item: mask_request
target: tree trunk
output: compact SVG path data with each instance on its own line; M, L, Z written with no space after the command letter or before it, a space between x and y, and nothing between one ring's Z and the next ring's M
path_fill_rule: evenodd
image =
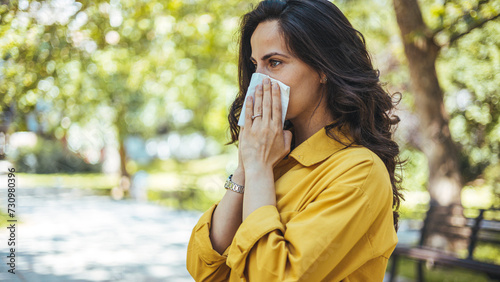
M9 141L9 137L8 133L9 131L9 127L13 119L14 115L12 108L7 106L6 108L2 109L2 112L0 112L0 160L4 160L6 157L6 152Z
M119 148L120 162L120 170L121 174L119 187L121 190L122 196L128 196L130 191L131 182L131 178L126 166L127 162L127 155L125 146L124 141L126 134L125 125L121 124L126 122L122 120L115 120L115 125L117 129L117 135ZM117 117L122 117L125 115L121 113ZM120 196L116 198L121 198Z
M129 172L128 174L126 166L127 160L127 156L125 147L123 139L120 138L119 143L119 148L120 162L120 166L121 176L124 177L129 177Z
M440 49L434 40L433 35L423 21L420 9L417 0L393 0L397 20L400 30L406 56L409 66L411 82L415 99L415 109L420 121L419 130L422 147L420 149L426 156L428 160L429 172L428 190L430 194L430 204L440 206L450 206L454 204L458 205L459 210L455 209L454 214L448 215L446 220L454 220L458 217L463 217L461 205L461 189L464 184L459 171L458 150L451 137L448 124L448 118L444 108L443 93L440 87L435 68L435 62ZM436 232L430 231L424 244L434 247L450 250L457 250L462 242L451 238L447 238Z
M428 189L431 197L431 204L446 206L461 203L460 193L463 184L459 170L458 151L456 146L451 137L448 124L448 118L444 108L443 94L438 81L435 66L435 62L439 52L439 47L435 44L433 36L423 21L420 9L416 0L393 0L398 24L400 29L406 56L408 60L412 87L415 98L415 110L420 119L420 133L423 145L421 149L428 159L429 171Z

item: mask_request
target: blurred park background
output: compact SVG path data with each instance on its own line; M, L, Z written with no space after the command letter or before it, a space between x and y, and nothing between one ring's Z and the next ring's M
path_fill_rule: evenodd
M185 218L183 231L176 235L178 247L184 248L199 214L224 195L223 182L237 166L237 148L233 145L223 145L229 141L227 113L237 91L237 31L240 17L259 1L210 0L110 0L83 1L65 0L31 1L1 1L0 8L0 174L5 174L8 167L15 167L19 193L27 198L19 203L34 201L35 211L43 213L48 201L74 212L79 198L100 202L99 207L90 204L87 216L96 218L93 208L118 209L113 215L122 225L135 217L126 212L155 208L160 209L136 217L168 212L164 217ZM417 0L339 0L334 2L364 36L381 80L390 93L400 92L402 97L396 113L401 120L395 135L405 164L401 172L406 199L401 207L403 221L400 231L401 239L411 241L418 237L411 227L421 219L430 202L445 205L460 203L467 209L500 207L500 0L422 0L412 7L405 5ZM480 274L459 270L435 269L427 274L431 281L488 281ZM141 279L164 279L190 281L186 271L169 277L159 266ZM403 261L400 281L412 281L415 275L411 261ZM101 280L134 280L129 276L117 278L101 272L89 278L78 275L78 279ZM44 277L46 281L76 279L65 274ZM186 251L177 249L175 256L182 269ZM487 250L487 254L499 263L500 250ZM62 207L39 219L67 213ZM6 201L2 200L0 211L5 225ZM25 271L37 278L36 265ZM72 221L72 216L65 216L60 226ZM168 241L174 237L159 235L157 240ZM25 215L37 216L34 211L26 209ZM155 216L156 225L161 225L161 218ZM23 222L23 213L19 211L18 218ZM7 183L6 176L2 175L2 183ZM2 241L1 254L6 249Z

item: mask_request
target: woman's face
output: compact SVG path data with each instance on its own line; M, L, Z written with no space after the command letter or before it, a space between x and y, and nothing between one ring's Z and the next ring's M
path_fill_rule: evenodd
M252 54L250 59L254 64L256 68L256 72L265 74L284 83L290 87L290 98L286 118L295 124L294 120L308 121L317 106L321 96L321 88L320 77L317 72L305 63L289 53L284 39L280 33L279 27L277 21L273 20L260 23L252 35L251 40L251 46ZM323 103L327 99L323 99Z

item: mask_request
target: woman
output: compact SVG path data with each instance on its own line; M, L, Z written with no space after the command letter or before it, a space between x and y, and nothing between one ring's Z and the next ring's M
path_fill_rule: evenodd
M338 8L327 0L290 0L286 1L264 1L242 18L239 60L239 93L231 108L229 120L233 144L239 139L239 166L226 183L229 188L223 198L203 214L194 229L188 246L187 269L197 281L382 281L388 260L397 242L397 211L401 197L394 169L398 163L398 146L392 139L392 127L400 120L390 115L393 105L391 98L381 87L378 72L373 69L362 35L354 29ZM290 86L290 97L284 129L282 128L280 90L267 79L256 88L255 101L247 100L245 111L245 125L239 128L237 124L251 76L255 72L265 74Z

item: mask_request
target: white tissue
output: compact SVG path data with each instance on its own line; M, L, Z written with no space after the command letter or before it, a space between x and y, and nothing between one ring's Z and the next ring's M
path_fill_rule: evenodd
M258 84L263 82L263 79L266 77L270 79L272 83L278 83L280 90L281 95L282 113L282 128L284 128L285 119L288 106L289 100L290 87L281 82L261 73L254 73L252 76L245 98L244 102L238 123L239 127L244 126L245 120L245 111L246 107L247 99L249 95L253 98L253 101L255 101L255 89ZM258 113L253 113L256 114Z

